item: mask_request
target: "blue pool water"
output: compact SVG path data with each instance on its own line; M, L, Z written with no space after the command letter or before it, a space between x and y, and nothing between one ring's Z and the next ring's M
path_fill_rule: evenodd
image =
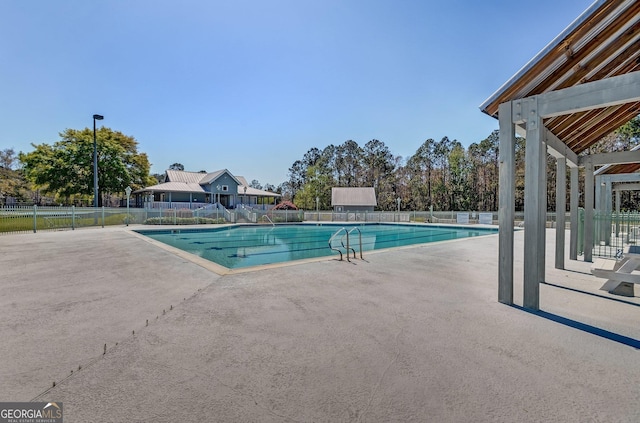
M371 223L355 225L333 224L306 224L269 226L265 225L248 226L244 225L219 228L189 229L137 230L138 233L209 260L227 268L234 269L334 255L339 258L339 253L330 249L328 242L334 233L342 228L348 231L355 227L359 229L362 236L362 251L366 251L494 234L498 229L445 226L386 224ZM359 251L359 235L357 230L352 230L350 237L350 246ZM342 237L343 232L334 238L331 246L340 247L342 243L346 244L346 238Z

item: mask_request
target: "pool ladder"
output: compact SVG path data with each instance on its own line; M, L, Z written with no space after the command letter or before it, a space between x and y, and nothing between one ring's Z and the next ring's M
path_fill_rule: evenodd
M332 242L337 236L342 235L340 239L341 245L345 249L347 261L351 262L350 261L349 256L349 251L353 251L353 258L356 259L356 253L355 249L350 246L350 235L354 230L358 230L359 242L359 247L360 259L363 259L362 248L362 235L360 229L356 227L354 227L349 230L343 227L342 227L333 234L328 241L329 247L331 250L339 252L341 261L343 260L343 256L342 251L338 248L333 247ZM345 244L345 237L346 239L346 247Z
M275 225L273 221L268 217L268 215L264 214L266 215L260 216L262 217L258 220L262 219L266 219L269 223L270 222L273 227L275 227Z

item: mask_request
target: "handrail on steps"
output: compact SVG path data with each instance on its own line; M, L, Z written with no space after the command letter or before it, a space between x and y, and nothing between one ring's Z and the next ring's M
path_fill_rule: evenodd
M340 255L340 261L344 260L343 259L343 256L342 251L332 246L332 240L343 231L346 233L347 232L345 228L343 227L342 227L333 234L330 238L328 242L329 247L331 250L338 251ZM348 253L347 255L347 260L348 258Z
M343 248L345 248L347 261L351 262L350 261L349 254L350 249L353 253L353 258L356 259L356 253L354 248L350 247L350 235L352 231L357 230L359 234L360 258L363 259L362 250L362 238L360 228L354 227L347 231L347 228L342 227L333 234L330 238L328 242L330 249L339 252L341 262L343 259L343 255L341 250L332 246L332 242L334 238L341 234L343 235L340 240ZM346 236L346 245L345 247L344 240Z
M347 233L347 251L349 248L349 235L355 230L359 231L358 232L359 238L359 243L360 259L363 259L362 248L362 235L360 229L357 227L352 227ZM351 249L354 254L353 258L357 258L355 256L355 251L352 247Z
M266 218L271 224L271 225L275 227L275 225L273 221L267 216L269 215L264 214L266 215L261 216L261 218L259 219Z

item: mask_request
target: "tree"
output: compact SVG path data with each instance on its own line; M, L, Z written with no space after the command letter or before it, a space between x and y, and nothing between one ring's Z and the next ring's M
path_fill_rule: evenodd
M25 176L37 186L63 197L67 203L74 196L84 196L89 197L93 195L93 131L88 128L81 130L67 129L59 134L62 139L51 145L46 144L32 145L36 149L29 153L19 153L19 159L23 166ZM96 133L98 157L98 171L99 205L103 195L122 193L128 185L134 190L157 182L149 174L150 165L146 154L137 152L137 142L134 138L102 126Z
M165 182L166 175L164 173L162 174L155 173L151 174L151 176L153 179L153 184L160 184Z
M433 205L433 190L432 188L433 180L432 176L434 168L434 149L435 141L432 139L427 139L416 151L416 153L407 160L407 172L406 176L410 194L410 199L406 199L404 202L415 210L426 210Z
M317 166L310 166L307 170L307 181L296 195L295 202L296 206L303 209L314 209L316 206L316 197L319 201L319 206L324 209L329 207L331 199L331 194L332 178L327 174L320 171Z
M184 171L184 166L180 163L173 163L173 164L169 166L170 171L171 170Z
M253 179L249 185L249 187L257 189L262 190L262 186L257 179Z
M335 162L337 175L336 179L339 187L356 187L360 186L362 171L362 160L363 152L361 147L354 140L346 140L341 146L337 147L336 152L337 157Z
M31 190L28 182L24 176L22 170L13 170L4 166L0 166L0 206L8 204L10 205L19 202L29 201L33 196L33 191Z
M0 151L0 167L12 170L14 166L17 161L17 157L15 152L13 148L8 148Z
M395 179L394 174L395 167L394 156L386 145L381 141L374 139L366 143L363 149L363 175L362 186L369 187L374 187L377 194L378 202L378 207L383 210L389 210L393 208L395 203L394 186Z

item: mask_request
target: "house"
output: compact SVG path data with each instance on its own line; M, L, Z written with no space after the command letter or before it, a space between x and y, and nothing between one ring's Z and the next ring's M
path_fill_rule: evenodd
M332 207L335 212L372 212L377 205L375 190L373 187L360 187L356 188L340 187L332 187L332 198L331 203Z
M250 187L245 178L241 176L234 176L229 170L224 169L209 173L201 172L190 172L170 169L166 171L164 182L135 191L134 195L136 206L151 208L188 208L193 209L201 207L207 204L219 204L226 208L234 208L240 205L265 208L273 206L281 195L279 194Z

